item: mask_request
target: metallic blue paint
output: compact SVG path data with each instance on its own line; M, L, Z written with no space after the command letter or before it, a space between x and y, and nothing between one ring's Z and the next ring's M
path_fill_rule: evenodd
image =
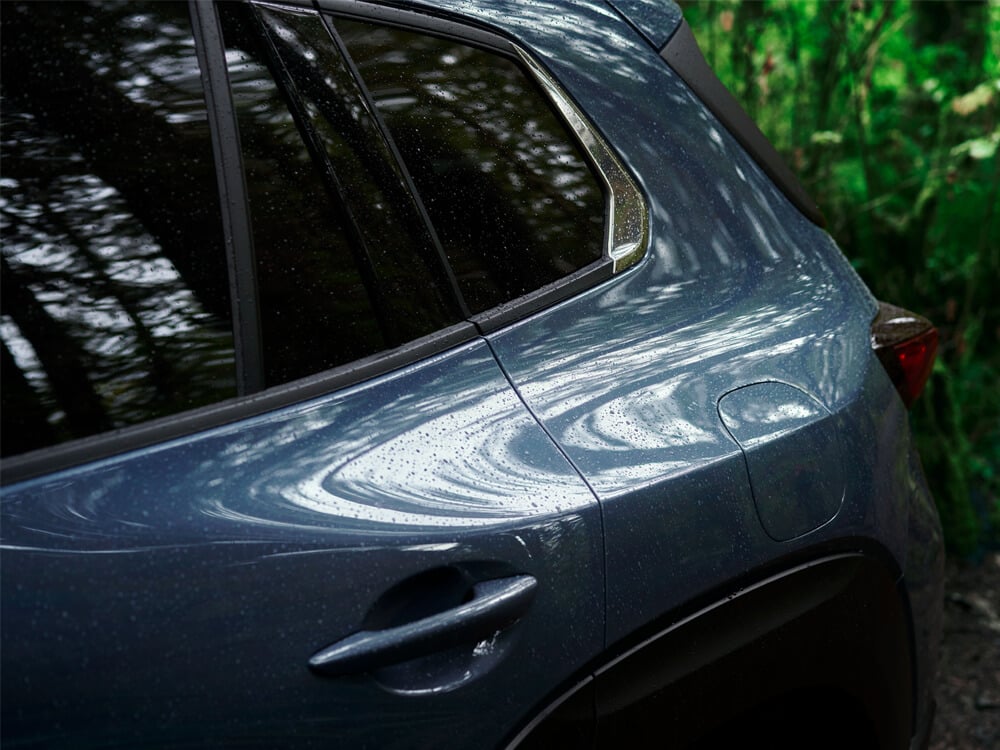
M362 385L264 416L3 490L4 693L6 734L27 734L43 744L70 741L77 747L144 742L217 744L270 736L282 747L337 739L346 747L411 747L415 735L423 746L483 747L496 742L552 686L532 676L545 673L556 683L603 648L603 557L598 506L587 488L516 398L482 341ZM525 574L539 579L533 602L520 621L495 635L362 679L325 679L309 673L307 662L312 653L356 631L387 589L413 580L413 598L435 593L433 581L422 591L419 573L455 568L471 582ZM434 712L425 712L419 695L435 695ZM503 693L519 695L518 701L497 701Z
M653 47L660 49L665 44L682 20L682 13L680 7L670 0L607 0L609 5L617 10L644 35Z
M785 541L811 532L834 517L840 509L844 495L844 469L836 426L828 410L799 390L783 384L771 382L746 386L723 396L718 405L721 419L744 453L758 515L769 536L777 541Z
M919 549L922 563L904 579L917 630L935 632L942 560L939 531L919 465L912 460L906 412L872 353L868 336L877 305L830 237L795 209L721 125L654 52L595 4L583 4L576 23L539 24L504 2L483 10L462 2L444 2L520 38L579 103L641 185L651 210L651 246L646 260L625 275L489 337L491 344L518 392L596 492L602 503L607 548L608 644L624 638L655 616L785 554L804 553L844 539L867 539L884 548L901 570L911 548ZM845 469L843 505L833 522L791 541L777 543L760 528L739 450L718 419L717 404L725 393L765 380L786 383L819 402L835 422ZM917 696L923 706L930 689L927 654L919 657ZM915 638L918 650L933 651L934 639Z
M876 304L829 237L795 209L628 21L604 3L434 1L406 5L505 32L536 57L574 98L636 179L650 208L650 248L640 265L589 291L463 347L350 389L239 423L3 489L4 694L20 696L4 722L53 742L65 730L79 747L154 736L169 742L271 739L309 744L333 737L344 747L489 747L519 727L612 647L692 601L785 559L819 557L838 545L881 548L902 578L912 614L920 706L925 706L939 615L941 545L936 515L910 442L905 411L867 340ZM473 583L522 574L538 579L537 596L524 617L495 639L362 679L323 679L307 672L308 656L362 628L388 588L420 585L425 571L454 570ZM784 527L774 508L803 502L801 487L757 474L754 451L797 451L780 429L743 433L746 415L786 404L811 405L813 477L830 476L818 512ZM641 3L613 2L648 36L667 27ZM112 719L92 713L93 705L107 706ZM772 508L758 513L764 491Z

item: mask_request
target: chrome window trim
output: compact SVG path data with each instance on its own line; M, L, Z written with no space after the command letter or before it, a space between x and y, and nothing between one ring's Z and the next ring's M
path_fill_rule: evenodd
M593 126L558 84L530 54L517 44L512 44L513 49L567 124L571 127L577 138L589 155L606 189L606 218L608 225L605 241L605 254L613 262L613 272L618 273L636 264L645 254L649 232L649 211L641 192L633 179Z

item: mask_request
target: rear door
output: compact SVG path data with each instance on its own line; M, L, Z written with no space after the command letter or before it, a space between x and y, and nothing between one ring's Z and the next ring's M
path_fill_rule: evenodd
M320 108L288 58L291 49L312 61L329 34L316 13L287 9L194 15L198 58L186 5L127 3L53 7L25 3L4 9L4 397L2 525L2 734L11 745L453 747L494 747L603 646L604 578L600 516L590 491L519 400L467 315L411 189L357 101L357 107ZM351 83L331 69L328 89Z
M5 488L3 496L3 729L5 740L82 746L217 744L284 746L333 743L345 747L494 747L531 707L601 648L603 631L602 553L599 518L592 497L509 388L485 345L478 342L347 391L239 423ZM313 665L309 659L337 644Z

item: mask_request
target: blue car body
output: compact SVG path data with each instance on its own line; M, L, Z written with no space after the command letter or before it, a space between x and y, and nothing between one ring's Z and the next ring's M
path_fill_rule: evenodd
M150 433L132 445L47 464L45 451L23 457L2 489L3 742L5 746L247 746L422 747L641 746L654 741L711 745L736 732L780 725L797 747L837 726L878 746L903 747L927 737L939 620L942 554L939 522L910 437L906 410L870 346L877 304L827 233L794 205L660 53L683 22L676 5L626 2L523 3L446 0L378 6L319 2L294 12L369 14L395 22L448 23L450 34L492 34L515 42L564 91L636 183L647 222L637 263L541 305L452 335L452 342L329 386L321 378L237 399L238 413L205 406L197 426ZM463 632L462 620L473 620L502 599L510 608ZM435 618L433 633L414 636L406 627Z

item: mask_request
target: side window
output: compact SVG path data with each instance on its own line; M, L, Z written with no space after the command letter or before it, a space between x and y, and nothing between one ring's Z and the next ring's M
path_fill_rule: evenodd
M374 124L361 108L361 96L318 13L224 4L220 6L231 86L238 119L253 232L266 385L275 385L389 349L460 321L463 317L447 280L444 264Z
M218 10L242 154L253 247L235 248L240 259L253 259L264 386L278 385L392 349L520 297L602 259L606 218L603 190L574 139L523 67L502 54L416 32L345 20L330 23L313 10L222 2ZM2 117L0 354L2 358L2 456L10 456L216 403L237 395L230 285L210 130L187 2L5 3L2 26Z
M517 64L505 57L460 43L424 34L335 18L333 25L353 60L414 181L471 311L476 314L553 282L603 257L605 205L602 189L571 134L553 112L543 94Z
M210 136L186 3L98 2L92 3L4 3L2 25L2 168L0 203L2 242L0 349L2 356L2 455L12 455L212 403L236 395L229 289Z

